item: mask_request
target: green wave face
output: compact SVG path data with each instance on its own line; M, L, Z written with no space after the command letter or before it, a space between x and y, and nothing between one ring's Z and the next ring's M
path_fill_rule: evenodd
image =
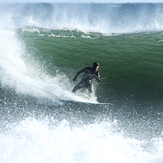
M159 98L162 94L162 72L163 68L162 63L163 60L162 55L162 51L163 51L161 38L162 32L156 33L147 33L115 35L108 36L98 33L85 33L77 31L64 31L41 29L37 29L37 32L31 32L28 30L22 32L21 29L18 33L24 40L27 46L27 52L29 52L31 57L35 57L36 60L40 62L40 66L43 66L46 71L52 75L56 75L54 68L65 74L71 81L77 72L84 67L91 66L93 62L99 62L100 66L101 84L97 87L97 91L102 101L106 101L114 96L131 97L140 98Z

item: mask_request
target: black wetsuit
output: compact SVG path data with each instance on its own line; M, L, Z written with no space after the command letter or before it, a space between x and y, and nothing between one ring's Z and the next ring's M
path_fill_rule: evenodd
M74 81L76 81L77 77L82 73L84 73L82 80L73 88L72 92L74 93L79 89L84 88L88 89L90 93L92 93L92 89L91 86L92 80L95 78L99 83L100 81L100 76L98 72L95 67L88 67L84 68L78 72L77 73L73 80Z

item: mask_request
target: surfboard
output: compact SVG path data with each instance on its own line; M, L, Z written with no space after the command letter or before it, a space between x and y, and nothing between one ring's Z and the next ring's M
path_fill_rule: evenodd
M113 105L110 103L103 103L95 101L94 101L89 100L91 101L87 100L89 101L85 100L87 101L83 100L79 100L73 99L75 100L70 99L72 100L68 100L64 99L66 100L62 99L63 100L59 99L61 102L66 103L78 103L82 104L97 105ZM55 96L52 92L45 89L40 88L36 86L29 86L35 88L52 96Z
M66 100L64 101L63 99L63 102L68 103L78 103L83 104L96 105L114 105L111 103L105 103L97 102L93 102L89 101L91 102L87 101L80 101L70 100Z

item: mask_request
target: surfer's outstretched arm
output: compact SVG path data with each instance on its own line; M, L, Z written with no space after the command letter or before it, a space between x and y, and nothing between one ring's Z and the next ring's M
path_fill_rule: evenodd
M76 81L78 76L82 73L85 72L85 68L84 68L78 72L77 73L75 77L74 76L73 81Z

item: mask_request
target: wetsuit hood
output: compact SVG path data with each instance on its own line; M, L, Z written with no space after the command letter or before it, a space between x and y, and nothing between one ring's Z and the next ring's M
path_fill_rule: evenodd
M100 64L96 62L93 63L93 67L95 70L97 66L100 66Z

